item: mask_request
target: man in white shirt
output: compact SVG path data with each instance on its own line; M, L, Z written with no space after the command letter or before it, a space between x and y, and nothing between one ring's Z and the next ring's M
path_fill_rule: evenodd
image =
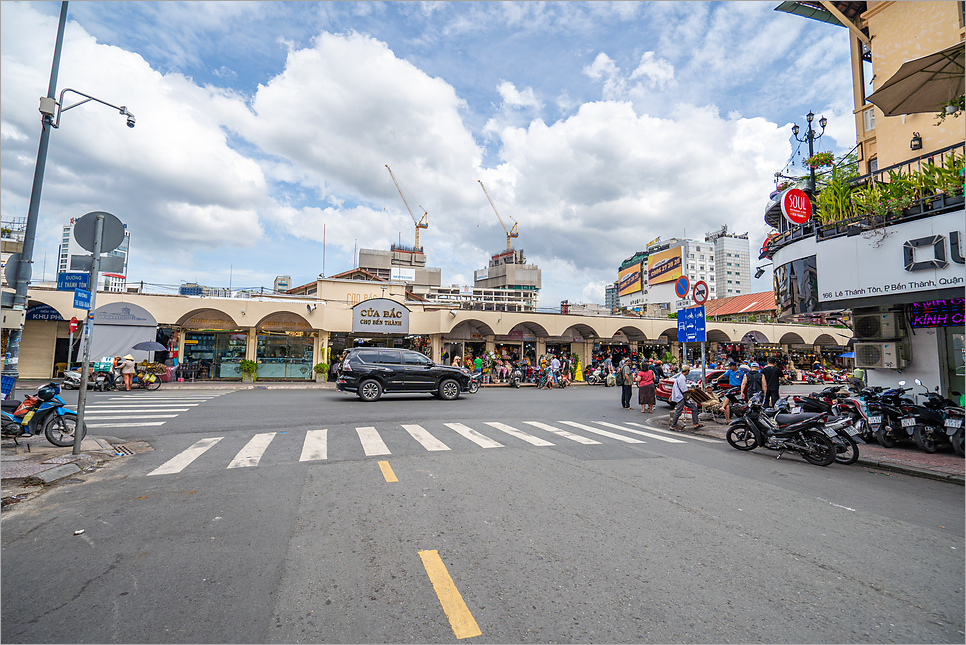
M677 426L677 422L686 406L691 410L693 428L698 428L703 426L698 421L697 410L697 406L691 402L689 398L686 394L690 388L690 384L687 379L687 375L690 371L689 365L682 365L681 370L674 378L672 388L671 401L676 405L669 424L669 428L673 430L680 430Z
M550 364L552 381L555 385L559 385L559 376L561 365L560 361L555 354Z

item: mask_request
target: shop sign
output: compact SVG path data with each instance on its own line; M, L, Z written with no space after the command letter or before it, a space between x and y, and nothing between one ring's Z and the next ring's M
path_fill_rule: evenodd
M913 303L909 307L909 320L913 328L964 326L964 306L966 299L957 298L953 299Z
M811 217L812 213L812 205L810 199L806 193L800 189L796 188L791 188L782 193L780 200L782 213L789 222L798 225L806 223Z
M115 325L148 326L153 327L158 324L152 314L142 307L132 303L116 302L101 306L93 313L94 323L100 325Z
M26 312L25 320L58 321L62 321L64 320L57 310L50 306L45 304L40 304L27 309Z
M409 308L393 300L380 298L365 301L353 306L352 332L402 334L409 334Z
M956 288L961 290L966 282L962 249L963 212L959 211L887 227L869 239L860 235L836 238L815 244L819 299L824 302L927 292Z

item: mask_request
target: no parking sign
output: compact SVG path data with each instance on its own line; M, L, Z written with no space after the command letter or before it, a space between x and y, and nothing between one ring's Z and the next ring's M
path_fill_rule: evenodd
M676 281L675 286L675 293L678 298L686 298L690 290L690 281L686 276L682 276Z

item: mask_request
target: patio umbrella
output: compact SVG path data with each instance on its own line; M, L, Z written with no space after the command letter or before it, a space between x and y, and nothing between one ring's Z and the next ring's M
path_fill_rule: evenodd
M136 344L131 348L135 350L152 352L153 351L167 351L167 347L160 343L153 341L145 341Z
M903 63L897 72L868 97L868 100L881 109L885 116L896 116L904 114L939 112L941 105L964 94L964 42L944 50Z

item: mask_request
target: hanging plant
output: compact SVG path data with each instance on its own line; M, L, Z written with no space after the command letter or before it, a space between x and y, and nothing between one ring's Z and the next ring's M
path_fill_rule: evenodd
M834 162L834 155L830 152L819 152L805 160L804 163L807 167L814 169L821 167L832 166Z
M936 115L937 121L934 125L938 125L942 124L947 116L951 116L956 119L966 108L966 95L962 95L959 97L951 100L939 105L939 113Z

